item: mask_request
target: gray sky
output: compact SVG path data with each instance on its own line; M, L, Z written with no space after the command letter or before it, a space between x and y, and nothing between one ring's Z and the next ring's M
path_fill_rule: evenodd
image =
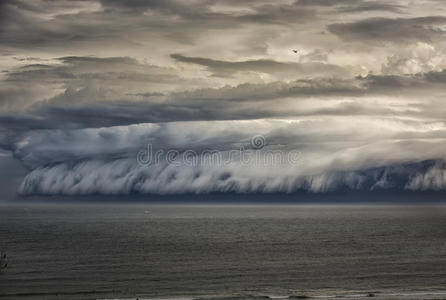
M22 194L88 194L171 193L225 191L257 192L293 191L299 189L322 192L342 187L357 189L398 188L413 190L443 190L446 186L445 149L446 39L446 3L440 0L402 1L337 0L257 1L178 0L28 1L7 0L0 3L0 175L2 188L10 194L17 189ZM226 165L174 165L163 162L149 166L141 166L136 159L138 152L149 144L159 150L194 151L199 157L204 150L216 150L225 158L231 150L249 147L252 137L260 134L265 140L264 151L300 152L299 162L274 165L245 164L234 158Z

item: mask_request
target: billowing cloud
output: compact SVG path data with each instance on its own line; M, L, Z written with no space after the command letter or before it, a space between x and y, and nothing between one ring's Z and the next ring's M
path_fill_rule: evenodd
M362 189L443 190L446 133L444 104L446 76L445 7L442 1L400 1L392 3L376 0L316 0L244 1L184 0L152 1L90 0L58 2L9 0L0 3L0 147L26 167L28 172L19 190L22 195L45 194L98 194L236 192L290 192L299 190L322 192L340 189ZM262 160L299 154L297 162L283 161L267 164L241 160L241 150L254 152ZM138 155L149 148L162 153L158 161L145 164L138 161ZM202 163L210 151L227 163ZM188 159L169 162L168 151L181 155L188 154ZM255 135L264 138L266 142L260 150L250 142Z
M178 54L172 54L171 57L177 61L201 65L207 67L207 70L211 72L213 76L229 77L238 72L256 72L268 74L273 74L280 77L287 78L312 77L316 75L319 76L330 76L345 77L348 75L352 75L349 70L339 66L318 62L304 63L282 62L278 62L271 60L254 60L234 62L222 61L198 57L188 57Z
M408 18L398 18L394 19L386 18L372 18L349 23L344 23L332 24L328 27L331 32L346 40L360 42L366 41L383 42L392 42L392 43L421 41L422 42L434 42L439 39L443 39L445 35L444 26L446 23L446 17L442 16L428 16L430 17Z
M66 131L36 131L16 143L14 147L14 155L21 160L32 170L23 183L21 189L22 193L76 194L103 193L107 194L208 192L213 191L259 192L292 191L302 189L317 192L333 190L350 186L356 189L367 188L414 188L414 176L420 176L415 166L406 170L405 163L431 160L440 161L444 160L446 129L438 129L434 135L429 135L430 127L412 123L365 119L353 132L347 122L335 119L320 121L313 120L292 122L279 120L196 122L184 122ZM384 173L393 178L397 165L403 166L404 184L384 183ZM261 147L257 147L251 138L261 136ZM143 152L143 161L139 155ZM352 117L351 124L356 124Z

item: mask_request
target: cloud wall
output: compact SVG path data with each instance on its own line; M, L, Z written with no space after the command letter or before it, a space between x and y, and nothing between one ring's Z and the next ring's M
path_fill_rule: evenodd
M446 7L444 1L318 0L237 1L197 0L130 1L124 0L29 0L0 0L0 152L8 154L0 157L0 165L9 166L12 159L26 168L27 175L4 168L0 169L0 178L15 177L11 182L23 181L18 192L23 195L44 194L65 194L69 195L155 193L164 194L199 193L215 191L251 192L290 192L298 190L321 192L342 189L444 190L444 165L446 149ZM0 188L11 189L15 188L3 181ZM146 159L150 149L154 159Z

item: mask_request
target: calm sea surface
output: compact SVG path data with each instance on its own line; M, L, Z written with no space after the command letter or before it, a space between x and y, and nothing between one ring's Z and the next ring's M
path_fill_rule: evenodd
M293 297L339 295L353 298L363 296L392 297L438 299L446 298L446 206L334 205L233 206L221 205L65 205L11 205L1 204L0 209L0 249L8 254L8 267L0 272L0 299L47 299L166 298L243 298L247 299L294 295Z

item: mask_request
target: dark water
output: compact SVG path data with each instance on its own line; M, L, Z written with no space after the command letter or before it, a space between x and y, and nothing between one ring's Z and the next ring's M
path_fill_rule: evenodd
M430 298L446 297L446 206L365 206L292 205L284 206L253 206L131 205L123 206L66 205L0 205L0 248L7 252L9 267L0 272L0 298L69 299L183 297L201 296L252 297L266 295L330 295L362 293L379 293L412 295L431 293Z

